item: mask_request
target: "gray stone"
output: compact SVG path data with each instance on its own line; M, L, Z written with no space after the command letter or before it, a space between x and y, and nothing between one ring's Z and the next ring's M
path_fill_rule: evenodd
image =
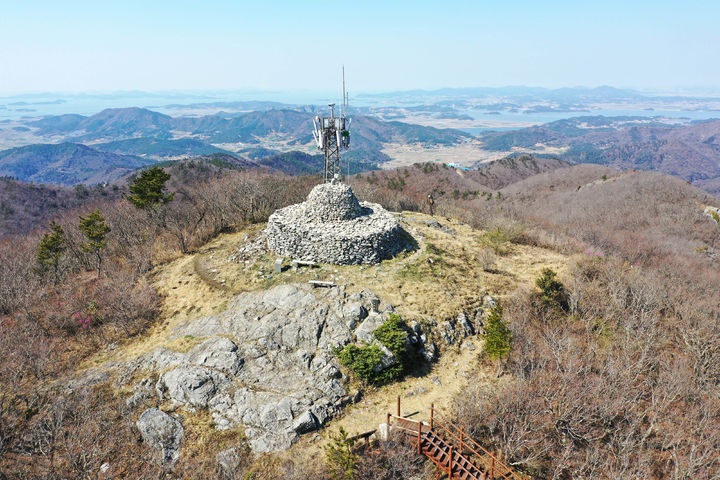
M375 314L371 314L357 327L354 333L358 341L363 342L370 343L374 339L373 334L374 330L375 330L385 322L382 316Z
M429 343L424 346L420 353L428 362L432 362L436 360L437 356L437 351L436 347L434 343Z
M244 361L239 354L237 345L229 339L222 337L210 339L193 348L190 352L189 362L193 364L213 368L224 372L231 375L236 375L239 370L243 365Z
M428 226L437 229L454 236L456 233L453 229L445 225L440 224L437 220L432 219L430 220L426 220L424 223Z
M162 370L177 366L183 361L184 357L182 354L160 347L158 347L149 353L141 356L135 362L135 366L140 369L145 370Z
M216 461L224 478L229 479L234 479L237 471L242 463L242 453L240 449L236 447L232 447L219 452L216 456Z
M126 400L126 404L130 409L134 409L139 406L144 405L148 403L155 398L155 393L153 390L145 388L139 388Z
M373 372L379 372L388 368L396 363L396 359L394 354L385 346L378 342L374 342L374 345L378 346L382 354L379 362L373 366Z
M483 299L483 307L490 309L495 307L497 305L497 301L491 296L490 295L486 295Z
M156 389L161 398L167 397L181 404L186 404L196 407L206 407L211 399L218 393L219 389L228 383L227 377L208 368L197 366L181 366L163 374L158 381Z
M453 345L456 341L455 337L456 331L454 323L451 321L445 321L440 324L441 330L441 335L443 339L447 345Z
M316 186L310 193L306 202L289 206L274 212L269 218L266 233L269 248L279 254L305 261L330 264L375 264L413 247L408 241L408 235L399 225L396 219L379 205L363 202L359 202L349 186L341 183L325 183Z
M382 423L378 425L377 433L377 437L382 441L389 441L390 439L390 426L386 423Z
M472 326L468 320L466 315L461 312L457 318L457 322L460 326L462 328L462 332L465 336L469 336L475 334Z
M283 258L277 258L274 263L274 272L277 273L281 273L282 271Z
M307 410L306 412L298 416L293 422L292 428L296 433L301 434L316 430L320 424L314 414Z
M161 453L162 463L167 464L173 464L179 459L180 449L180 445L184 434L184 430L181 423L176 419L156 408L152 408L147 410L141 415L136 424L143 438L143 440Z
M367 311L360 302L354 302L345 305L343 309L343 315L346 324L350 329L354 329L360 321L364 320L368 315Z

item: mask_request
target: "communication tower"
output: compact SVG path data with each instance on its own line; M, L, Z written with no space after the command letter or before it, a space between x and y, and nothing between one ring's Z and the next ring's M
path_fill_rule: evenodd
M348 101L348 96L345 86L344 66L343 68L343 96L340 115L339 117L335 117L335 104L329 104L330 110L330 116L326 117L316 116L313 121L314 127L313 135L318 149L323 151L325 156L324 177L324 182L329 182L336 178L341 178L340 150L349 148L350 142L350 136L349 127L351 119L346 117Z

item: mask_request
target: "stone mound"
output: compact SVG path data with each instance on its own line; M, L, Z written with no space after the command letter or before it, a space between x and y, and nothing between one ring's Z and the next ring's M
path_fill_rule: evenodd
M394 216L377 204L358 201L350 187L345 184L332 182L318 185L309 194L307 201L278 210L269 217L266 233L269 248L279 254L300 260L339 265L358 264L374 264L393 257L402 251L412 248L410 237L400 226Z

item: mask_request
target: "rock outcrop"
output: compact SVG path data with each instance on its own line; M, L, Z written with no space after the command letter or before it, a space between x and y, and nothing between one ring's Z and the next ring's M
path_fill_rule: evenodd
M163 464L173 464L178 460L180 452L180 446L184 433L181 422L155 407L147 410L141 415L136 424L142 436L144 441L159 451Z
M394 216L378 205L365 202L359 202L349 185L334 182L320 184L313 189L305 202L278 210L270 216L266 232L268 245L270 249L281 255L305 261L340 265L355 264L376 264L414 246L410 235L401 228Z
M209 409L212 413L216 427L220 429L243 427L251 448L258 453L286 449L302 434L315 430L339 412L350 400L331 348L362 339L372 340L372 330L382 324L387 315L378 312L379 298L370 292L360 292L347 296L343 287L316 289L306 285L282 285L266 291L243 293L230 300L226 311L218 315L189 321L176 328L173 336L207 338L185 354L159 348L135 360L127 373L143 370L160 372L155 387L157 396L188 409ZM135 396L147 395L146 381L137 385Z
M384 355L377 369L387 368L396 361L392 352L378 343L373 333L388 317L393 310L390 305L380 306L380 298L366 290L347 295L344 287L316 288L304 284L279 285L269 290L243 293L233 297L225 311L217 315L187 321L173 329L173 338L197 338L200 342L184 354L160 347L125 365L120 376L128 381L144 371L150 373L136 384L128 405L133 407L147 404L152 396L161 402L167 401L188 411L209 409L217 429L243 428L251 449L256 452L269 452L287 449L300 435L318 429L359 395L348 391L332 349L352 342L379 345ZM459 314L457 318L438 323L428 317L427 328L410 321L408 340L419 354L429 361L434 361L438 353L431 329L448 345L459 343L466 337L481 330L484 309L493 301L488 296L477 311ZM176 438L171 435L150 435L151 429L137 423L149 443L162 450L168 462L174 458L174 441L160 441L155 438ZM160 417L171 423L158 409L150 409L140 418L149 425L160 424Z

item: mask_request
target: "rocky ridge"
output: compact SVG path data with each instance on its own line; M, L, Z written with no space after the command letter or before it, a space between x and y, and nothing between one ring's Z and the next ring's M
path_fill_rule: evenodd
M212 414L217 429L244 427L251 448L258 453L287 449L301 434L317 429L353 399L345 387L343 378L332 352L333 347L356 341L371 341L373 331L387 319L388 312L379 312L380 300L368 290L347 296L344 287L317 289L304 285L281 285L269 290L239 294L231 300L226 311L217 315L186 322L175 329L174 336L207 338L185 354L158 348L132 362L125 373L127 379L136 371L157 372L157 380L146 379L138 383L128 405L138 405L145 398L153 396L189 410L208 409Z
M269 452L287 449L303 434L316 430L361 396L360 392L349 392L332 349L352 342L375 343L373 332L395 311L391 305L382 305L377 295L365 290L348 295L344 286L317 289L301 284L279 285L269 290L239 294L231 300L226 311L220 314L188 321L175 328L174 338L204 338L185 354L160 347L125 365L122 378L129 379L138 374L147 376L135 384L133 394L126 403L132 409L155 400L161 403L169 401L169 408L181 407L190 412L202 409L210 410L217 430L243 427L251 449L256 452ZM470 315L460 314L456 320L438 323L429 318L425 328L416 322L410 322L409 341L420 355L430 362L436 358L438 349L432 338L436 329L442 343L451 345L480 330L484 316L482 308ZM144 433L147 442L161 451L167 463L175 460L175 446L172 440L162 442ZM169 424L167 419L151 408L142 415ZM396 361L388 350L380 368L388 368Z

